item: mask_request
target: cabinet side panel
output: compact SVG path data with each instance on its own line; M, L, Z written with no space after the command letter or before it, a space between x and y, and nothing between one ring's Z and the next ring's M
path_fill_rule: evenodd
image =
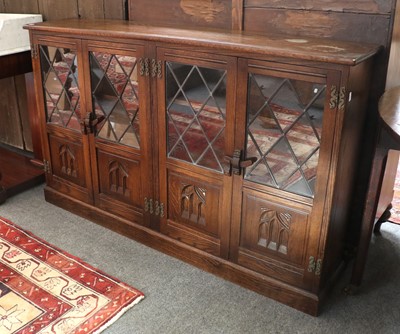
M343 251L347 248L347 240L351 238L351 234L357 231L358 222L349 220L355 205L359 199L355 195L357 176L363 168L361 161L361 149L363 142L362 134L364 127L368 101L368 92L370 80L370 68L371 62L366 62L351 69L350 74L350 78L346 87L346 97L348 100L351 93L351 101L347 103L344 113L341 138L338 156L335 192L334 193L331 220L328 232L324 255L323 274L321 282L323 287L340 264L344 260L344 255Z

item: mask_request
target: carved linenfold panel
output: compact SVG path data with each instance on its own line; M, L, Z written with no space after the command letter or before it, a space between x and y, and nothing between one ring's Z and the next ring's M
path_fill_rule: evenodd
M218 182L211 184L202 179L198 179L192 175L188 176L181 172L170 172L168 175L168 191L166 216L169 222L180 225L181 232L195 235L204 234L208 237L219 238L220 229L221 197L221 191L222 185Z
M206 224L205 216L206 196L206 190L192 185L187 185L182 188L181 194L181 214L182 218L187 219L194 223L205 226Z
M59 147L59 155L61 170L62 173L76 178L77 177L76 162L76 158L74 154L68 145L63 145Z
M117 161L111 161L109 164L109 183L110 191L116 193L117 193L129 198L130 196L130 191L127 187L129 174L121 163Z
M261 211L258 241L258 245L280 253L287 254L288 250L288 245L289 233L291 222L292 216L288 213L284 213L269 209L262 208Z

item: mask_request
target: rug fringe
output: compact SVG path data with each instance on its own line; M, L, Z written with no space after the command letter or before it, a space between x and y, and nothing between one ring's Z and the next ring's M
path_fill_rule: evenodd
M100 333L111 326L113 324L124 314L130 309L132 308L142 300L146 297L143 295L138 297L131 303L124 308L119 311L116 315L102 326L96 330L93 334L98 334Z

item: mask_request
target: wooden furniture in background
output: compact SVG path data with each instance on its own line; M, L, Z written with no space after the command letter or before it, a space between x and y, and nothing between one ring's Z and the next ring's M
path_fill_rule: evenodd
M34 110L36 106L33 84L33 77L31 73L31 62L30 51L14 55L1 57L0 62L1 71L0 78L0 148L1 163L0 169L17 162L22 166L20 171L18 167L13 170L7 168L7 172L3 171L3 183L8 190L4 192L4 198L38 183L43 182L43 174L31 165L28 158L34 156L32 162L36 165L43 166L41 152L40 134L38 132L38 123L37 114ZM80 0L74 1L42 0L26 0L22 1L8 0L0 0L0 13L33 13L42 14L44 20L70 18L74 17L124 19L127 15L127 2L123 0ZM32 182L27 182L26 177L33 177ZM26 170L26 175L21 173ZM12 173L9 178L8 173ZM37 175L38 171L42 175Z
M0 180L0 188L2 188L2 195L0 195L0 204L10 197L14 195L44 182L44 174L43 169L36 165L32 164L32 160L31 157L14 150L7 148L0 147L0 169L2 176Z
M0 182L1 193L0 198L0 203L4 202L6 198L31 187L44 181L44 173L40 166L42 163L41 145L40 136L37 136L38 128L37 119L36 100L33 93L34 87L32 79L26 82L26 91L30 93L27 106L26 107L29 113L29 117L32 122L30 127L36 135L32 140L35 151L32 155L20 150L16 150L10 147L0 146L0 171L2 175ZM0 79L13 76L24 74L29 78L32 78L31 52L28 51L9 55L0 56ZM15 110L8 110L6 106L0 108L0 114L7 118L17 117L11 113ZM29 119L24 122L29 124ZM23 92L18 92L22 96Z
M394 88L400 85L400 63L399 58L400 60L400 4L398 4L396 8L394 23L393 33L391 42L389 63L388 68L391 70L387 72L386 90Z
M381 127L378 145L375 151L373 169L371 175L368 192L368 198L364 213L359 245L356 257L351 280L350 285L347 289L350 292L361 285L362 279L367 257L369 245L372 233L375 226L375 233L379 233L380 227L382 223L389 221L390 217L391 203L393 196L393 190L400 153L400 86L388 89L382 97L379 104L379 111Z
M27 152L38 151L40 144L32 143L32 139L38 138L36 134L31 132L29 121L30 118L28 108L32 105L30 96L28 101L25 93L26 87L31 85L25 81L32 80L23 75L11 75L0 79L0 105L2 109L10 111L10 117L4 113L0 113L0 144L4 144ZM10 0L0 0L0 13L11 13L42 14L44 20L71 18L94 18L127 19L127 0L82 0L70 1L48 0L26 0L22 1ZM28 66L31 67L30 58L21 64L21 68ZM2 66L2 72L8 69ZM35 123L36 119L32 119L31 124Z
M47 184L45 191L46 200L169 254L315 316L325 293L343 267L343 256L362 136L373 60L380 47L332 40L271 35L267 36L211 30L207 31L138 25L124 21L80 20L64 20L28 26L34 51L33 65L39 105Z

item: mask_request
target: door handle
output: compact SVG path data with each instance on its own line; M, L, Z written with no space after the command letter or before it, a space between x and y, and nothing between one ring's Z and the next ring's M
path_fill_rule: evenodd
M98 116L93 113L88 113L85 118L81 121L81 125L82 131L84 134L90 134L95 132L95 129L98 124L102 122L105 118L103 115L99 116Z
M233 156L226 156L225 155L224 160L229 163L229 169L225 171L225 175L230 175L234 174L236 175L240 175L241 173L242 168L245 168L250 166L256 162L258 158L254 157L250 157L246 159L243 159L243 155L241 150L235 149L237 150L234 150Z

